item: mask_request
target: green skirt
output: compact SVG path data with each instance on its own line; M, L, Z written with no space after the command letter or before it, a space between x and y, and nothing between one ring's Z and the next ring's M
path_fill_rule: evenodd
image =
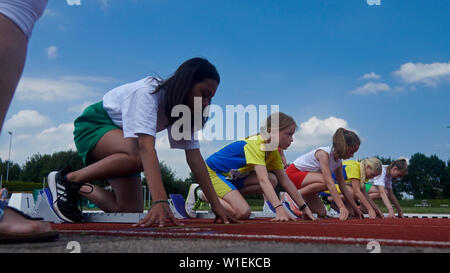
M82 115L77 118L74 123L74 140L78 153L82 159L85 166L92 163L89 159L87 155L90 150L94 147L104 134L111 130L116 129L122 129L114 124L103 107L103 101L91 105L83 111Z
M369 183L364 183L365 185L366 192L369 192L370 188L374 185Z

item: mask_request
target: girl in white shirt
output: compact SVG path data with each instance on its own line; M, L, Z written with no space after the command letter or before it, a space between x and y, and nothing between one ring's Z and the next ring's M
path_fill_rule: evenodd
M340 127L333 136L333 147L323 147L317 148L299 157L287 168L286 172L291 180L295 185L312 211L318 214L318 217L324 217L328 214L318 195L321 191L329 190L339 209L340 213L339 219L345 220L349 217L349 212L336 189L334 180L332 176L333 171L336 175L337 181L342 192L347 200L353 200L352 195L345 186L342 168L342 159L347 159L353 157L354 153L359 149L360 143L359 137L353 132ZM353 202L348 202L354 207L353 210L361 219L362 213ZM292 203L287 200L290 205Z
M210 103L217 89L220 79L215 67L205 59L194 58L184 62L170 78L166 80L149 77L114 88L105 94L102 101L88 107L75 121L74 137L78 152L87 166L75 172L67 169L49 174L49 187L53 195L55 212L64 220L70 222L81 222L81 213L77 206L77 201L80 194L107 212L143 212L143 204L140 172L144 171L151 194L153 204L146 217L139 222L139 226L149 226L156 224L164 226L167 218L174 224L179 224L174 217L168 204L168 198L162 180L155 144L156 133L167 128L171 148L185 149L187 163L211 204L213 212L225 223L229 221L215 193L199 148L198 140L194 138L196 128L202 128L208 118L201 117L200 124L189 122L195 119L194 111L204 110ZM171 113L181 106L191 111L181 118L188 120L190 126L176 127L180 119ZM86 183L92 180L108 179L114 192ZM198 106L194 107L195 98L197 98ZM176 135L177 132L182 132L182 136Z
M403 213L402 209L397 200L393 192L392 183L392 178L397 179L402 177L406 175L408 170L407 163L406 159L397 159L389 165L383 165L381 174L373 179L374 183L374 186L370 188L369 193L368 191L369 196L372 200L377 199L381 199L385 205L388 210L388 218L395 218L395 213L392 204L393 203L397 210L398 216L399 218L403 218Z

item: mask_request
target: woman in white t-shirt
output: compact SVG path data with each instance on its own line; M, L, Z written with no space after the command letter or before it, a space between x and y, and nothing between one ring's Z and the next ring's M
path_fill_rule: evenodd
M297 188L312 211L318 214L318 217L325 217L327 212L317 193L329 190L340 211L339 219L344 220L348 219L349 213L336 188L332 173L336 174L337 181L342 192L357 215L361 218L362 214L356 205L351 194L345 185L342 169L342 159L347 159L353 157L354 153L359 149L360 143L359 137L353 132L340 127L333 136L333 147L319 147L299 157L286 169L286 173ZM295 207L286 195L286 199L294 213L298 213Z
M202 114L216 92L220 79L217 69L208 60L201 58L195 58L185 61L170 78L165 80L149 77L114 88L105 94L102 101L86 108L82 115L75 120L74 138L77 149L86 167L73 172L68 168L48 174L49 187L53 195L55 211L59 217L68 222L81 222L81 213L76 204L80 194L106 212L143 212L143 203L140 172L144 171L151 194L153 204L146 217L139 222L139 226L149 226L156 224L164 226L167 218L174 224L179 225L171 211L168 202L168 197L163 184L155 144L156 133L164 129L168 129L168 136L171 148L184 149L187 163L211 204L213 210L217 217L226 223L233 219L227 216L216 195L209 177L204 160L199 149L199 142L195 136L197 130L202 128L207 119ZM87 182L106 178L112 187L111 192ZM177 117L182 113L182 118Z
M407 174L407 163L406 159L399 159L394 161L389 165L383 165L381 174L373 179L373 185L368 192L369 196L372 200L377 199L381 199L385 205L388 210L388 218L395 218L395 213L391 201L397 209L398 217L403 219L403 214L402 209L397 200L393 192L392 183L392 178L397 179L402 177Z

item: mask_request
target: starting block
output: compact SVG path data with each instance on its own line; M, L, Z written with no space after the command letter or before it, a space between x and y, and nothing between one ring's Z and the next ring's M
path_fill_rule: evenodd
M169 194L169 205L171 209L173 214L174 214L175 218L180 219L189 219L189 217L186 212L185 209L185 200L181 194Z
M38 195L37 196L36 203L33 209L29 214L32 218L33 217L43 218L44 220L45 221L57 223L62 223L63 221L58 217L54 211L53 206L53 199L49 189L45 187L45 189L39 191Z
M276 213L275 210L271 204L268 200L265 200L263 208L263 212L272 213Z
M137 223L142 219L145 217L146 213L107 213L100 211L95 211L93 212L87 212L83 213L83 222L107 223Z
M137 223L146 216L146 212L140 213L107 213L100 211L90 211L83 213L83 222L111 223ZM177 219L189 219L185 211L185 200L181 194L169 194L169 207L171 208L172 212Z
M59 218L54 211L53 206L53 198L48 188L39 191L37 197L35 204L31 194L25 198L24 194L17 195L13 200L13 204L18 203L22 204L14 207L33 217L41 218L49 222L60 223L65 222ZM87 211L83 213L83 222L123 223L137 223L146 216L146 210L142 213L106 213L102 211ZM170 194L169 205L174 215L178 219L185 219L189 218L186 213L184 208L185 204L185 200L181 194Z
M64 221L57 216L53 208L53 199L49 189L47 188L39 191L35 203L32 195L20 194L16 197L11 199L13 202L9 204L22 211L32 217L41 218L45 221L56 223L63 223ZM137 223L146 216L147 212L146 210L141 213L106 213L98 210L96 211L83 211L83 222L112 223ZM185 210L185 200L181 194L169 194L169 205L174 215L177 219L189 219L189 218ZM271 204L266 200L262 211L257 211L251 212L250 219L257 218L272 218L277 216ZM215 214L211 210L207 211L197 211L197 219L215 219ZM13 205L17 203L21 205Z
M33 209L34 205L35 207L33 195L29 193L13 193L7 205L23 212L24 213L29 215Z

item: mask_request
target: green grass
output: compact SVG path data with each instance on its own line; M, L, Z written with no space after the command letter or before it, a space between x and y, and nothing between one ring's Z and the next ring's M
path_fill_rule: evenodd
M415 213L430 214L437 213L446 214L450 214L450 204L450 199L441 199L431 200L431 199L426 201L432 206L428 207L415 207L414 204L420 204L423 202L420 200L400 200L399 203L403 210L403 213ZM262 211L262 208L265 202L261 199L246 199L250 206L252 211ZM377 200L376 202L380 209L385 213L389 212L388 211L381 200ZM199 210L209 210L209 204L205 204L200 207ZM440 204L445 204L449 205L449 207L441 207Z
M431 206L427 207L416 207L415 204L422 204L422 200L399 200L399 203L402 208L403 213L414 213L431 214L435 213L446 214L450 214L450 203L450 199L427 199L426 201ZM388 212L384 204L380 199L375 201L381 210L386 213ZM441 205L449 205L448 207L441 207ZM394 209L395 211L395 206Z
M428 207L415 207L414 204L421 204L423 200L399 200L400 205L403 209L403 213L410 213L433 214L450 214L450 204L450 199L437 199L433 200L431 199L427 199L427 203L431 205ZM262 211L264 203L264 199L246 199L250 206L252 211ZM384 213L387 213L388 211L381 200L375 200L377 204ZM209 203L203 203L197 210L209 210L210 208ZM449 207L441 207L442 204L447 204ZM150 208L146 205L145 210L147 210ZM93 209L99 209L97 208L90 208ZM87 207L86 210L90 210Z

